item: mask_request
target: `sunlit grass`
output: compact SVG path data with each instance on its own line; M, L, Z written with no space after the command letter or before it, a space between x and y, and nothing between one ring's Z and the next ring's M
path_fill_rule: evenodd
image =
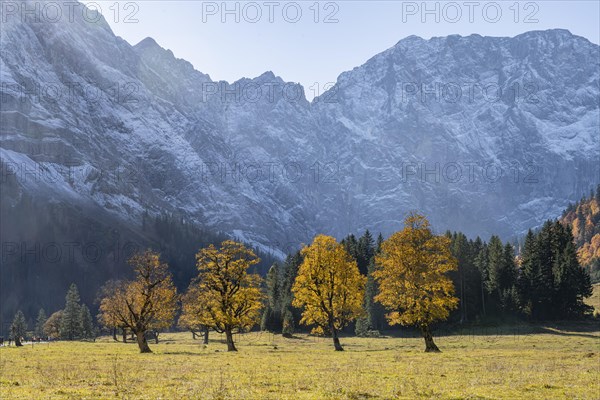
M228 353L219 336L215 334L207 348L198 340L192 340L189 333L163 334L161 344L150 344L154 354L139 354L136 344L116 343L105 337L94 343L60 342L15 348L0 348L0 398L5 399L258 399L407 399L424 398L467 399L600 399L600 351L599 332L574 332L556 329L551 333L456 336L438 337L436 342L443 352L439 354L422 353L424 342L418 338L393 338L369 339L350 337L341 338L346 352L334 352L330 340L301 335L296 339L286 339L279 335L253 333L237 336L239 353Z

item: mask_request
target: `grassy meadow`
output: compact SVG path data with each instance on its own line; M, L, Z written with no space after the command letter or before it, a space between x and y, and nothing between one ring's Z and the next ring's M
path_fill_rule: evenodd
M112 338L103 337L94 342L60 342L0 348L0 399L311 399L600 399L600 332L588 325L580 329L553 327L522 327L480 329L435 338L442 354L423 353L423 340L416 337L363 338L343 337L344 352L334 352L330 340L304 335L291 339L276 335L255 332L236 336L239 352L228 353L220 335L214 333L208 346L204 346L189 333L161 334L161 344L150 344L154 354L139 354L137 345L112 342Z

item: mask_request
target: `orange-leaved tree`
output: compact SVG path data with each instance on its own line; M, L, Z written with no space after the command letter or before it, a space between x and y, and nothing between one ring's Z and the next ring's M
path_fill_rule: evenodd
M404 230L395 233L383 242L380 253L375 257L376 267L374 276L379 285L379 294L374 298L390 311L386 316L390 324L412 325L418 327L425 340L425 352L440 352L433 340L430 327L434 321L444 320L449 316L449 311L457 307L459 301L454 295L454 285L446 273L457 269L457 260L451 255L449 237L433 235L426 217L412 212L404 221Z
M161 262L159 253L148 250L134 255L128 260L134 271L135 277L133 281L124 281L110 285L110 290L105 293L100 303L100 318L106 325L123 326L131 330L136 336L140 352L145 353L151 352L146 339L146 333L151 329L157 329L167 327L172 324L178 305L178 296L167 264Z
M292 288L294 296L293 305L303 309L301 323L308 325L316 325L313 333L331 333L335 350L339 352L343 350L338 337L338 332L351 321L362 315L363 311L362 307L366 278L360 274L357 263L345 249L343 245L339 243L332 237L324 235L317 235L310 246L305 246L301 252L304 258Z
M246 331L252 328L259 320L263 297L260 287L262 281L259 275L248 273L248 269L260 261L253 251L242 244L231 240L226 240L217 248L212 244L198 252L196 256L199 274L195 282L195 288L188 290L189 295L185 299L188 304L184 309L192 314L193 323L209 327L220 333L225 333L228 351L237 351L233 338L233 333Z

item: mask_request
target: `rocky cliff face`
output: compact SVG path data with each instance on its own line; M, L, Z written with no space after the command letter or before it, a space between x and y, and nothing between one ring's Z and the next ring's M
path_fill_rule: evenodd
M598 46L562 30L527 33L513 38L466 37L452 36L427 40L411 36L352 71L341 74L334 89L339 101L332 104L317 103L317 114L333 140L340 144L330 154L353 173L344 180L351 210L348 226L372 226L388 232L396 228L402 211L413 208L425 211L439 229L456 227L470 234L488 236L495 231L506 237L538 224L545 218L556 217L565 206L567 199L581 195L598 180L600 144L598 97L599 79Z
M570 200L576 200L599 180L599 47L564 30L530 32L513 38L469 37L452 36L427 40L409 36L361 66L340 75L335 87L309 103L298 85L286 83L272 73L231 83L214 81L149 38L133 46L113 34L104 20L91 24L75 12L75 21L33 21L9 16L2 25L0 77L2 82L1 139L0 153L4 176L15 176L18 184L2 191L2 207L12 207L23 190L46 201L76 205L84 210L99 208L141 230L141 214L176 211L205 226L234 235L282 255L319 231L339 236L366 228L388 234L400 227L405 212L416 209L427 213L437 230L453 229L487 237L493 232L507 238L560 214Z

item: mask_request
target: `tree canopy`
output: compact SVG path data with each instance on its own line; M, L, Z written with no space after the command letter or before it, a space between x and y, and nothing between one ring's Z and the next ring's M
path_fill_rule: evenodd
M167 327L172 324L178 305L178 296L166 263L161 262L159 254L150 250L131 256L129 263L134 271L135 280L118 282L109 286L100 303L101 320L106 324L117 325L129 328L136 336L141 353L151 352L146 339L146 332L151 329L157 329Z
M447 273L457 269L457 261L450 253L450 241L447 237L433 235L426 217L418 214L411 214L405 220L403 230L395 233L381 244L381 253L376 256L377 269L373 275L379 284L380 291L375 299L386 307L389 312L387 316L390 324L415 325L421 330L426 342L426 351L439 351L431 336L430 326L433 322L446 319L451 309L457 308L458 300L454 295L454 287Z
M312 332L319 333L327 333L332 334L335 350L342 351L337 332L350 322L363 314L362 306L366 279L359 271L356 262L346 250L344 245L337 243L334 237L322 235L317 235L310 246L304 247L301 252L304 258L299 270L292 289L294 296L293 305L303 308L301 323L308 325L316 325Z
M252 274L248 272L249 268L260 261L253 251L242 244L231 240L222 241L219 249L212 244L197 253L197 264L199 275L192 284L185 299L184 310L195 323L210 327L218 332L225 333L229 352L237 350L233 341L233 333L248 330L258 323L262 306L263 295L260 288L262 280L258 274Z

